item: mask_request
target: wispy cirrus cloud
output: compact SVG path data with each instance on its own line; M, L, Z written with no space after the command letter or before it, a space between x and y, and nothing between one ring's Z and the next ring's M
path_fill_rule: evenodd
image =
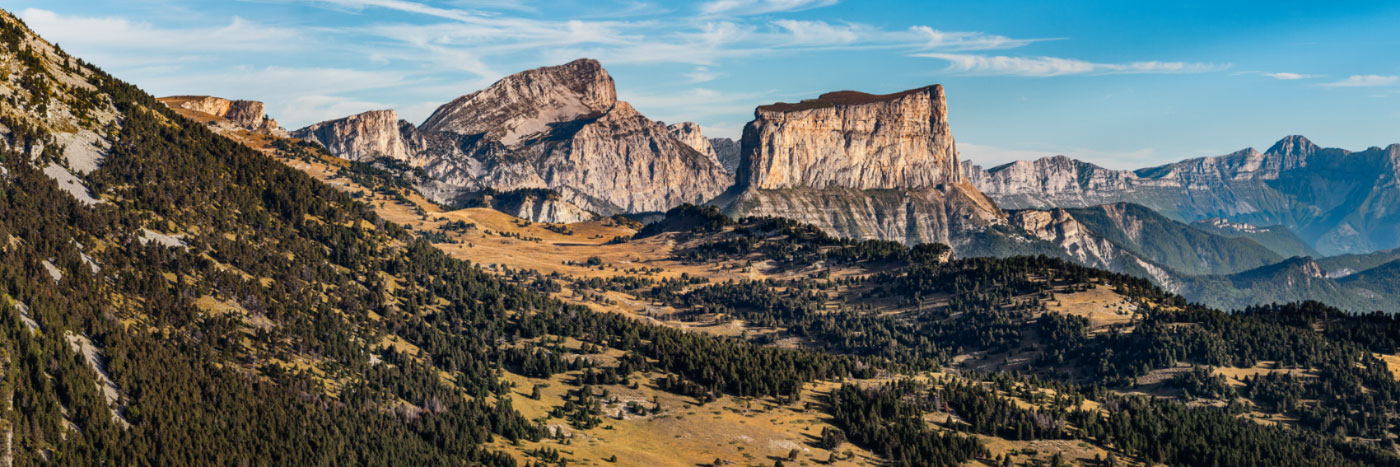
M89 60L109 59L120 64L150 62L141 58L156 50L166 57L175 56L188 58L192 56L226 52L268 52L288 49L290 45L305 44L308 38L294 29L268 26L234 16L225 25L187 28L160 28L149 23L118 17L95 17L62 15L46 9L28 8L19 12L18 16L32 28L43 33L45 38L68 48L81 48L90 55Z
M1352 75L1345 79L1321 84L1324 87L1378 87L1395 85L1400 82L1400 76L1387 76L1381 75L1369 74L1367 75Z
M713 0L701 4L698 9L701 14L707 16L740 16L799 11L829 6L836 4L838 0Z
M1189 62L1142 61L1122 63L1104 63L1059 57L1035 56L1030 57L943 53L918 53L913 56L938 59L948 62L945 72L975 75L997 75L1031 77L1048 77L1074 75L1146 74L1175 74L1212 72L1226 69L1229 65Z
M926 41L922 44L925 48L958 51L1010 49L1027 46L1037 42L1059 40L1063 38L1029 39L1016 39L999 35L976 32L942 31L926 26L914 26L909 30L913 35L925 37Z

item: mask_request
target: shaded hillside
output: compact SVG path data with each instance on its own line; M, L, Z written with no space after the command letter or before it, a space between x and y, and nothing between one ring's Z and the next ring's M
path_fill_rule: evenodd
M1195 276L1185 279L1181 293L1190 300L1226 310L1237 310L1256 304L1279 303L1314 300L1344 309L1359 312L1382 310L1390 312L1400 312L1400 296L1389 292L1394 289L1395 276L1389 274L1385 265L1376 269L1374 273L1351 280L1336 280L1329 278L1319 264L1311 258L1296 257L1279 263L1230 275Z
M1322 257L1319 253L1286 227L1279 225L1264 227L1256 227L1245 224L1233 223L1223 219L1216 218L1202 220L1192 223L1191 226L1204 231L1228 237L1250 239L1280 256L1286 258L1300 256Z
M1076 219L1096 233L1135 254L1181 274L1191 275L1232 273L1276 263L1283 258L1250 239L1232 238L1205 232L1167 218L1148 208L1137 204L1120 203L1079 209L1067 209Z
M1400 249L1392 249L1362 254L1342 255L1317 259L1318 263L1327 273L1331 277L1337 278L1344 277L1382 265L1400 259Z

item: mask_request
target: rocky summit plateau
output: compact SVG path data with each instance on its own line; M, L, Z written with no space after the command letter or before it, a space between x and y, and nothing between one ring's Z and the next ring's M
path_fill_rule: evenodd
M777 103L756 108L754 119L744 128L734 187L718 202L727 205L727 211L735 215L765 215L787 217L818 226L829 233L850 238L888 240L909 244L940 242L959 247L968 243L971 236L1006 220L1003 212L962 177L942 86L936 85L883 95L849 91L834 92L797 103Z

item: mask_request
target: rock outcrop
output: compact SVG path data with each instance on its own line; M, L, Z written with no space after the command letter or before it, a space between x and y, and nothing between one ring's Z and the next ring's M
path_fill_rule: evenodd
M426 176L419 189L436 201L453 205L484 191L505 192L523 189L547 189L557 193L557 200L595 214L660 212L684 203L703 203L724 191L732 182L732 176L723 169L695 124L666 125L646 118L628 103L617 101L613 80L597 61L584 59L559 66L540 68L511 75L482 90L461 97L440 107L418 128L401 121L391 128L392 115L360 116L324 123L298 131L298 135L319 141L338 156L357 160L379 153L422 168ZM530 209L541 214L529 219L542 222L561 222L551 213L570 213L571 209ZM398 158L400 147L408 155Z
M336 120L322 122L294 131L291 136L303 139L319 142L333 154L345 159L361 162L371 162L381 157L405 162L414 162L416 151L411 150L402 133L406 131L412 134L412 126L400 120L394 110L374 110Z
M1036 238L1049 242L1074 261L1087 266L1152 278L1158 284L1169 284L1173 282L1169 272L1138 257L1104 237L1092 231L1064 209L1024 210L1011 212L1008 217L1011 224L1022 229Z
M668 129L675 138L698 152L708 157L718 160L715 148L711 144L709 139L705 138L698 124L691 122L682 122L667 126Z
M729 138L710 138L710 145L715 151L717 159L724 168L731 173L735 172L740 164L741 158L740 154L741 146L739 142Z
M280 127L276 121L265 114L265 106L263 102L247 100L233 100L210 96L172 96L159 99L166 104L172 107L198 112L223 119L238 127L251 131L286 136L286 131Z
M959 248L989 226L1006 222L1003 214L990 199L986 198L961 177L942 87L932 86L886 95L873 95L851 91L831 93L796 104L782 103L759 107L744 132L736 185L722 200L730 214L780 216L811 223L835 235L861 239L880 239L905 243L940 242Z
M1107 169L1061 156L1033 161L1021 161L984 170L970 164L963 165L971 183L1007 209L1062 207L1080 207L1119 202L1140 203L1183 223L1215 218L1258 226L1284 225L1320 253L1329 255L1372 251L1400 246L1400 181L1400 144L1354 152L1317 146L1301 136L1289 136L1262 153L1251 148L1222 156L1191 159L1163 166L1129 171Z

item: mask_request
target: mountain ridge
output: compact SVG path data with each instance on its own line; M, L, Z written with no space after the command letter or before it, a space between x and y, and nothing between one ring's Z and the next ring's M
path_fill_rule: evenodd
M1257 226L1285 225L1317 251L1330 255L1400 247L1400 212L1391 201L1400 199L1395 183L1400 172L1400 143L1355 152L1332 148L1322 148L1301 136L1287 136L1262 153L1250 148L1222 156L1198 158L1136 170L1112 170L1061 156L1009 163L985 170L963 163L972 183L1003 206L1012 209L1038 207L1080 207L1124 201L1145 205L1172 218L1188 223L1215 217Z

